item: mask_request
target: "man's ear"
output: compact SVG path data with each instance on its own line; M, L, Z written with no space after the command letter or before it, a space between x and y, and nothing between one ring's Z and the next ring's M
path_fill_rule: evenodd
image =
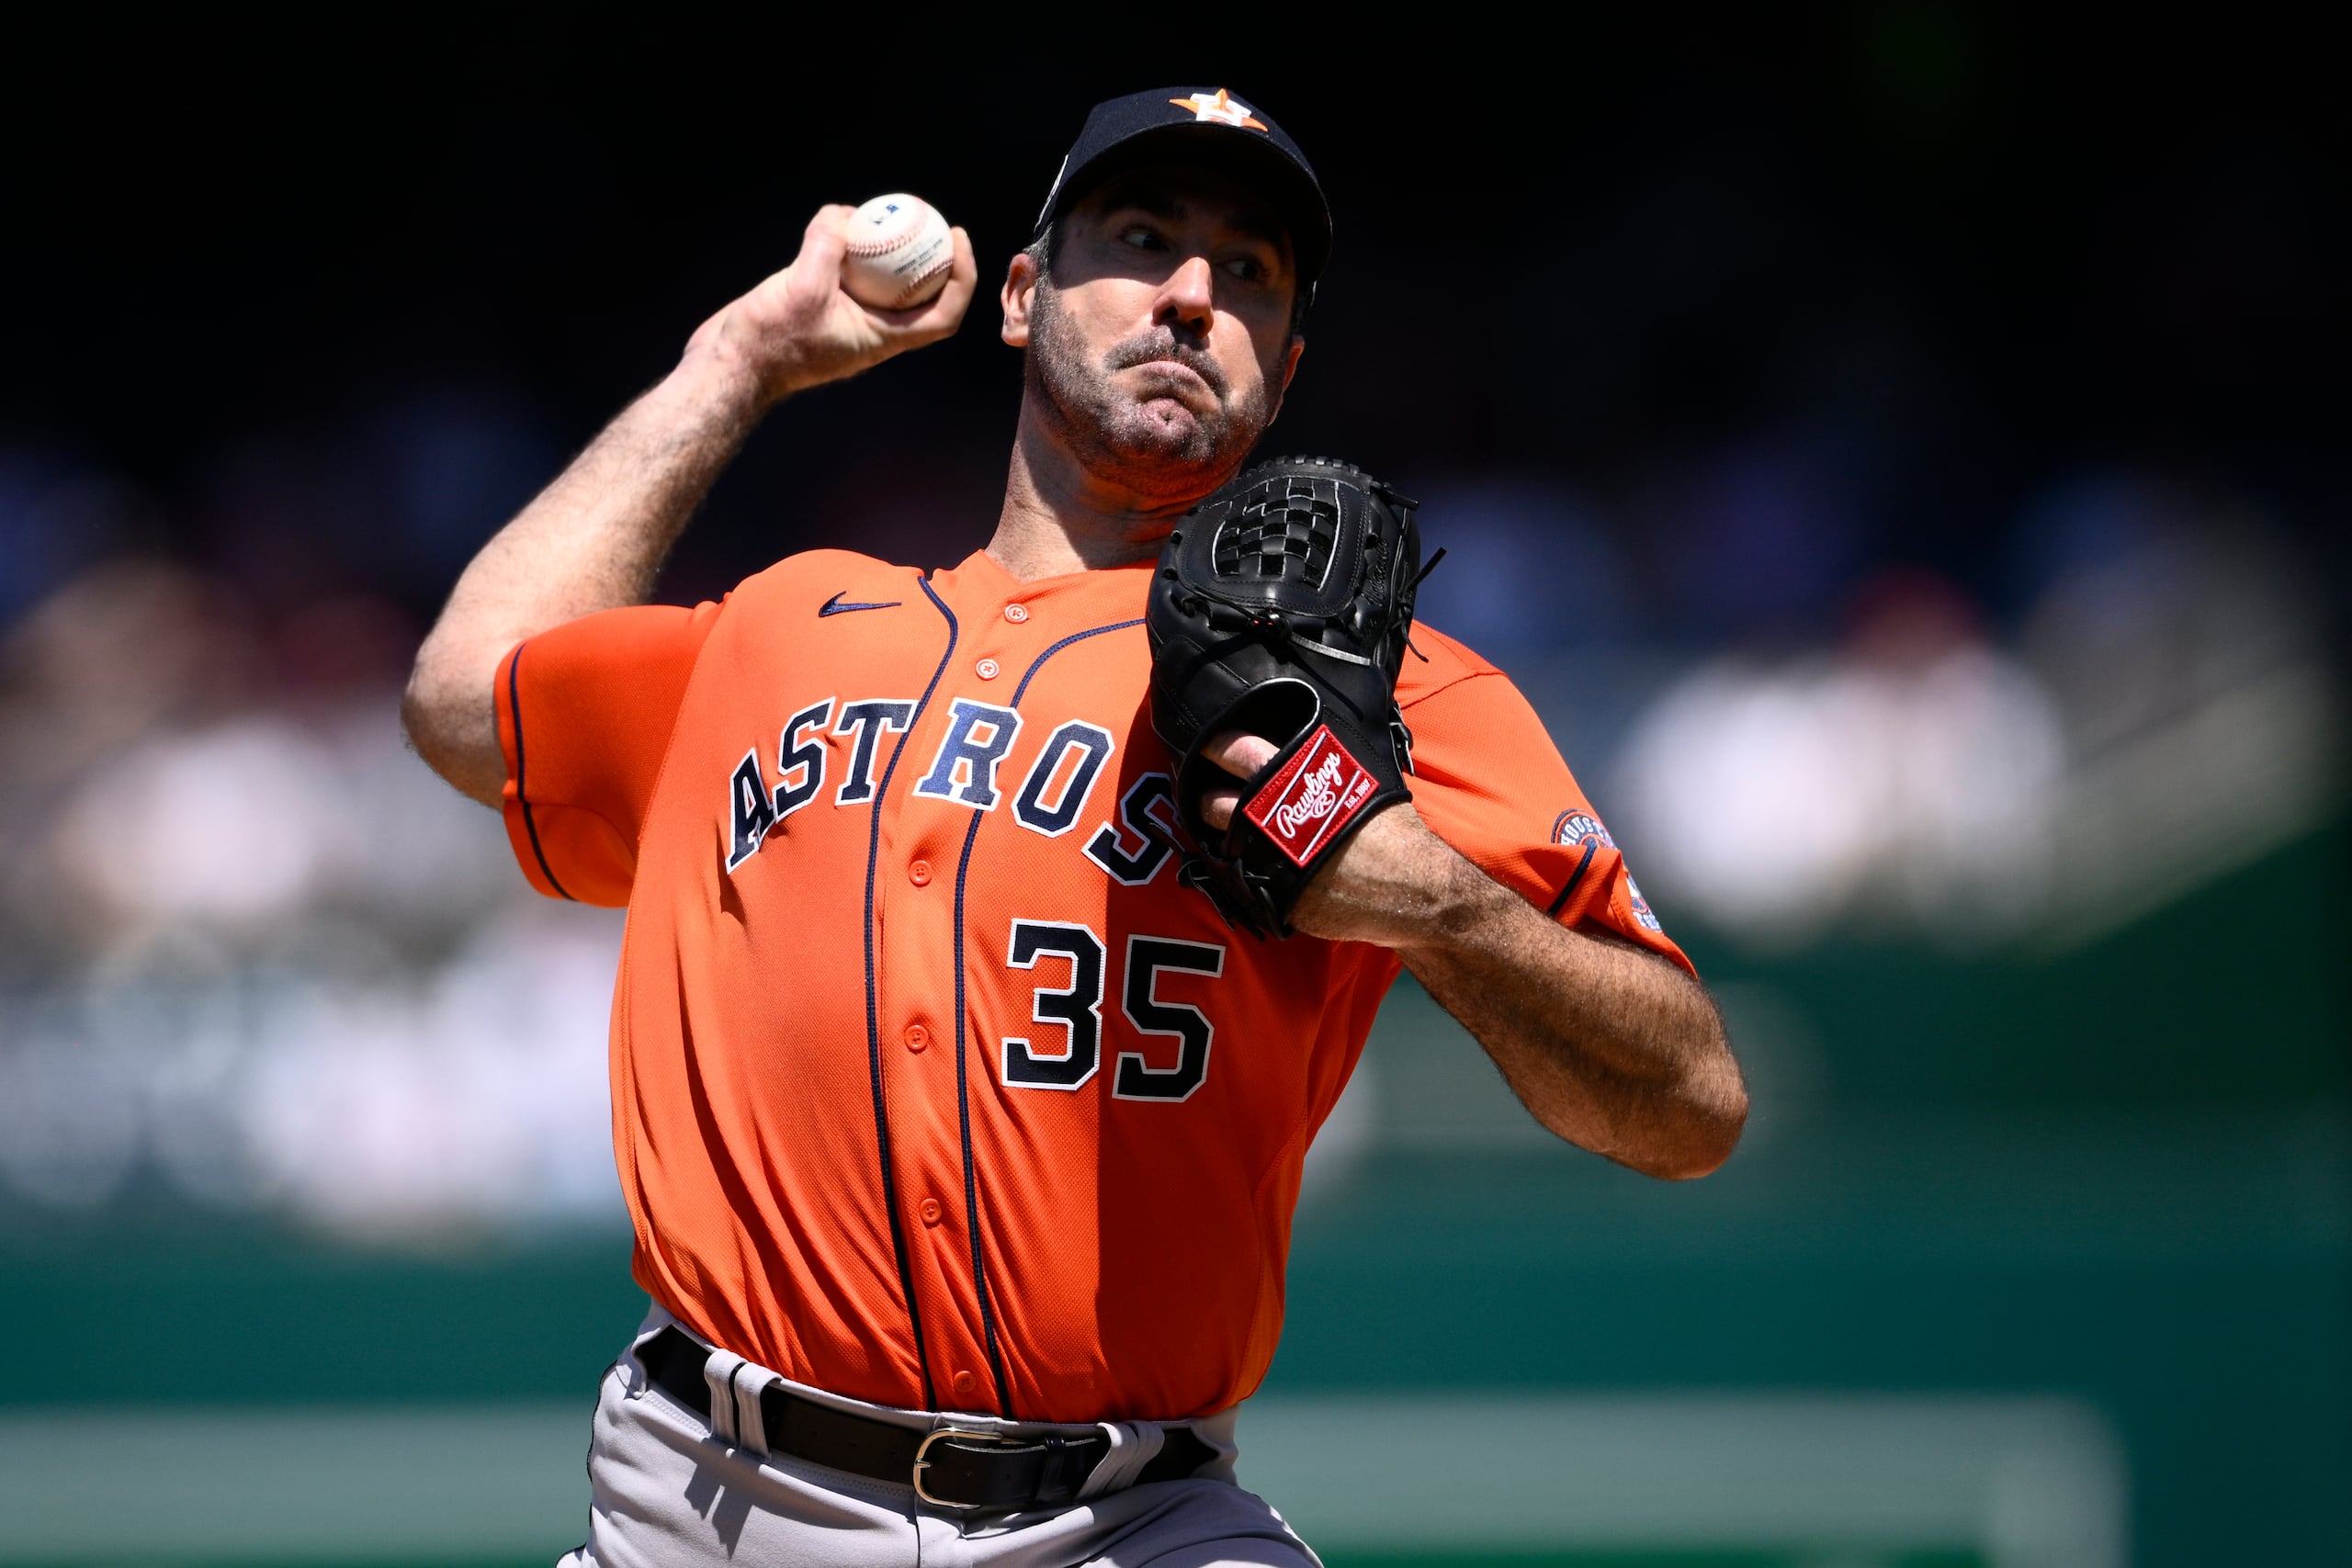
M1001 291L1001 321L1000 337L1009 345L1026 348L1029 339L1030 310L1039 278L1035 262L1027 251L1015 252L1009 264L1005 281Z
M1293 336L1285 355L1280 378L1267 421L1269 426L1278 415L1288 389L1295 378L1300 358L1304 352L1305 341L1302 336Z

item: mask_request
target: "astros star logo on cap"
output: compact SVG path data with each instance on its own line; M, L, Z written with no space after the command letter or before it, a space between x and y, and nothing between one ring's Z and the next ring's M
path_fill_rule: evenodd
M1196 92L1185 97L1168 100L1172 106L1192 110L1198 120L1224 124L1263 131L1268 129L1264 123L1253 117L1249 106L1230 98L1227 90L1221 88L1212 95Z

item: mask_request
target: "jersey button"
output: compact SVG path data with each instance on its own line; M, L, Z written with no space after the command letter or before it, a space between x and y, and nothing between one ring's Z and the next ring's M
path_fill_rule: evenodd
M924 1198L919 1205L920 1217L926 1226L935 1226L940 1224L943 1214L942 1205L934 1198Z
M950 1381L956 1395L967 1397L973 1393L977 1383L974 1374L968 1371L957 1371Z
M976 663L975 671L981 680L994 680L1001 672L1001 667L996 660L985 658Z
M904 1032L904 1042L910 1051L921 1052L928 1045L930 1036L927 1028L919 1022L908 1026Z
M1019 624L1025 623L1031 616L1026 605L1015 603L1008 604L1003 611L1004 617L1009 623Z
M932 869L926 860L917 860L911 863L909 869L910 881L916 886L926 886L932 879Z

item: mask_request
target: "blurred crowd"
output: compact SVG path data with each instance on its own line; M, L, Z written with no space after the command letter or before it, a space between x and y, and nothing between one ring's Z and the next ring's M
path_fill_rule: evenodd
M1830 934L1915 936L1969 950L2021 939L2067 945L2109 930L2310 829L2328 810L2342 738L2321 601L2289 538L2247 501L2139 471L2069 475L2038 494L2004 527L2007 606L1986 604L1959 582L1917 566L1842 560L1829 530L1804 525L1827 502L1762 485L1722 493L1722 504L1785 513L1771 551L1701 546L1685 564L1706 599L1813 605L1808 630L1645 647L1626 629L1661 620L1629 587L1645 574L1586 506L1568 494L1474 487L1432 497L1430 533L1453 551L1424 590L1423 617L1465 629L1528 688L1660 908L1763 950L1800 948Z
M151 504L125 485L9 454L0 532L0 836L12 849L0 869L0 1188L40 1209L72 1210L158 1196L228 1212L288 1213L339 1232L389 1240L616 1218L602 1045L619 928L615 915L541 907L512 871L499 819L444 786L405 749L396 699L421 627L398 592L404 575L444 573L536 479L530 439L461 407L459 415L406 422L381 449L436 479L402 492L364 452L334 451L325 487L317 456L263 453L238 468L220 503L246 510L220 558L201 563L165 553Z

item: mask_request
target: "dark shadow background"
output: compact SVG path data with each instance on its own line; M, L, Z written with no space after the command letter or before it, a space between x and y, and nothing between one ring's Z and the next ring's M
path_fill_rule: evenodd
M1890 560L1928 563L2003 605L2002 535L2038 484L2082 466L2136 464L2246 488L2272 505L2341 583L2342 425L2344 168L2321 133L2332 97L2310 38L2253 13L2173 32L1920 4L1626 20L1562 16L1541 36L1494 19L1383 40L1356 24L1256 18L1242 49L1155 41L1150 25L1064 54L1039 17L1002 41L923 20L906 52L798 37L797 22L595 21L558 12L490 14L462 26L224 34L216 24L150 23L21 57L8 163L13 315L5 418L25 438L121 472L170 504L172 545L222 559L286 594L391 580L422 616L482 532L627 398L660 376L706 313L790 255L813 205L909 185L972 230L992 284L1092 98L1214 66L1267 99L1319 162L1337 212L1338 249L1282 440L1345 453L1408 482L1473 465L1556 471L1611 502L1653 490L1762 430L1804 430L1860 517L1817 597ZM983 302L958 339L866 383L813 394L777 420L727 483L681 564L679 592L721 586L790 547L873 541L878 505L915 553L953 559L992 515L1018 375ZM380 493L267 523L223 517L240 457L274 443L319 453L456 404L502 419L542 448L423 518ZM1719 637L1721 621L1659 591L1689 636ZM876 480L912 471L933 490L919 509Z

